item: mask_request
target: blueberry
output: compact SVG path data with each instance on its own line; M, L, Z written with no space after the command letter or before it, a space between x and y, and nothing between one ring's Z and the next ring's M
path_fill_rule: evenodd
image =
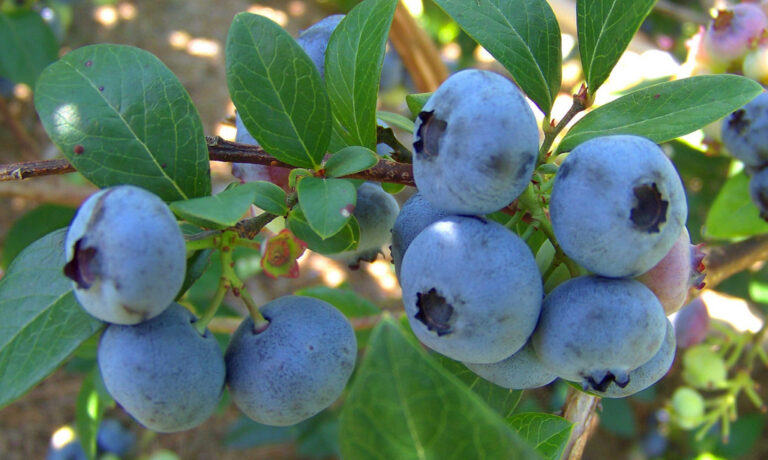
M371 262L375 260L383 247L389 243L391 236L391 231L399 211L399 206L395 198L383 190L380 185L373 183L363 183L357 190L357 200L353 214L359 225L359 241L355 250L334 255L333 258L343 261L353 267L358 266L361 260Z
M110 325L103 334L98 349L98 364L106 387L112 397L132 416L140 423L149 429L160 432L175 432L190 429L203 423L217 407L223 388L225 376L224 360L216 340L208 330L202 336L193 324L196 320L193 314L175 302L159 316L135 326Z
M405 72L404 67L399 55L392 45L389 44L383 60L381 77L380 78L380 91L388 91L402 84Z
M761 218L768 221L768 168L764 168L756 173L750 178L749 187L750 198L758 209Z
M685 227L673 246L660 262L651 269L635 279L646 285L657 297L661 303L667 315L679 310L688 296L689 289L693 286L698 287L703 286L702 260L703 256L699 247L690 245L689 233Z
M414 140L414 178L419 191L435 206L454 214L486 214L502 208L518 197L529 183L537 159L539 135L535 118L524 97L512 82L494 72L478 70L464 70L454 74L441 84L424 106L415 123Z
M615 398L621 398L626 397L641 391L649 387L661 379L669 370L674 360L676 348L676 338L674 328L671 322L667 321L665 337L661 347L651 359L637 368L629 372L629 382L626 386L621 387L614 382L611 382L604 391L596 391L596 393L602 397Z
M535 327L541 308L543 289L540 274L530 249L519 237L500 224L477 217L454 216L445 218L431 224L413 239L403 259L400 277L406 314L416 336L428 347L455 360L474 363L494 363L509 357L523 347Z
M103 190L91 196L79 209L68 230L65 242L67 263L64 268L65 275L73 280L75 296L86 311L101 320L118 324L135 324L158 315L173 301L184 281L186 266L186 250L183 236L173 215L162 200L146 190L134 186L122 185Z
M760 169L768 162L768 93L763 92L741 108L728 116L722 126L722 141L729 153L751 168Z
M0 77L0 96L7 98L11 98L14 94L15 83L12 81L3 77Z
M112 453L121 457L126 455L136 443L136 435L127 429L116 419L104 419L101 423L98 430L97 441L98 448L102 451Z
M528 389L537 388L549 384L558 377L541 362L536 354L529 340L524 347L509 357L497 363L484 364L464 363L469 369L479 376L497 385L511 389Z
M663 309L653 293L637 281L625 279L611 279L594 276L582 276L570 280L556 287L544 300L540 318L532 339L535 351L543 363L560 377L570 381L581 382L584 387L603 392L613 381L621 387L630 383L629 372L649 361L661 347L664 341L667 321Z
M683 229L687 216L686 198L681 181L673 165L656 144L642 137L627 135L616 135L594 138L577 146L563 162L556 176L550 202L550 212L554 233L564 252L582 266L599 275L618 278L638 275L651 269L669 252Z
M88 458L79 440L73 440L62 446L51 446L46 456L46 460L87 460Z
M417 235L426 227L436 221L448 216L446 212L435 207L419 193L417 192L408 199L402 207L398 215L392 228L392 236L391 253L397 277L400 277L401 264L405 253L410 244Z
M228 387L233 401L242 412L259 423L276 426L293 425L316 414L330 405L340 396L354 368L357 348L354 332L348 320L334 307L323 301L308 297L284 296L266 304L259 310L269 322L265 330L255 331L252 318L245 319L233 335L225 355Z
M345 15L338 14L326 17L301 32L298 37L297 41L314 63L320 73L322 78L324 75L324 70L325 52L331 35Z
M710 318L707 307L701 297L697 297L688 304L678 311L674 318L673 322L676 332L677 346L680 348L689 348L702 342L706 337L709 331Z
M768 26L768 20L760 6L753 4L741 3L718 10L717 17L711 21L703 38L703 45L709 57L721 66L723 71L727 70L731 65L739 63L753 46L764 34Z

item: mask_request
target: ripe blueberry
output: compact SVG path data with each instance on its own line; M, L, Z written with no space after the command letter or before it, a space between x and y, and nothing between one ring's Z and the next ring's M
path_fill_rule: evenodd
M75 296L86 311L101 320L118 324L135 324L158 315L172 302L182 285L186 269L186 250L183 236L173 215L163 201L153 194L138 187L123 185L101 190L84 202L70 225L65 242L67 263L64 268L65 275L73 280Z
M484 364L464 363L472 372L497 385L511 389L528 389L537 388L549 384L558 377L541 362L536 354L529 340L524 347L509 357L497 363Z
M202 336L193 324L197 319L186 308L174 303L159 316L134 326L109 325L103 334L98 349L98 364L106 387L112 397L135 419L149 429L160 432L175 432L190 429L203 423L216 409L224 386L225 372L224 362L221 351L213 335L208 330Z
M556 176L550 202L550 212L554 233L564 252L585 268L599 275L616 278L639 275L649 270L667 254L681 233L687 217L686 198L680 178L671 162L656 144L642 137L627 135L616 135L594 138L579 145L565 159Z
M341 260L353 267L359 266L360 261L372 262L376 259L382 248L390 241L392 228L399 211L399 206L395 198L390 194L384 191L380 185L373 183L362 183L357 190L357 199L353 214L359 225L359 241L355 250L334 255L333 258Z
M504 207L520 195L529 182L537 159L539 134L534 116L521 93L511 81L490 71L464 70L450 76L428 100L416 120L414 135L414 178L420 193L436 207L455 214L486 214Z
M402 260L407 249L415 237L426 227L436 221L448 216L446 212L435 207L418 192L413 195L405 202L398 215L392 228L392 238L391 253L396 273L399 279Z
M582 276L570 280L556 287L544 300L540 318L532 339L535 350L541 361L561 378L581 383L586 388L604 392L614 381L620 388L630 383L629 373L650 360L660 349L664 340L667 321L662 307L652 292L639 282L627 279L612 279L595 276Z
M295 296L284 296L266 304L260 310L269 323L265 330L255 331L252 318L245 319L234 334L225 354L228 387L233 401L244 414L260 423L276 426L293 425L316 414L330 405L340 396L354 368L357 348L354 332L348 320L333 306L314 298Z
M403 259L400 277L406 314L416 336L428 347L455 360L476 363L494 363L509 357L523 347L535 327L541 308L543 290L540 274L530 249L519 237L500 224L477 217L452 216L442 219L428 226L412 241Z

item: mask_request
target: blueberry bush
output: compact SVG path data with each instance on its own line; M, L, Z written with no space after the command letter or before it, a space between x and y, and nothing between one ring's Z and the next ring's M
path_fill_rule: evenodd
M643 83L603 103L600 91L641 26L647 24L657 1L576 0L575 18L582 83L573 89L568 110L555 106L564 85L561 27L551 5L543 0L435 0L429 4L460 41L480 44L495 60L499 70L457 68L431 91L398 94L402 114L380 109L381 92L402 77L393 45L398 14L409 14L397 0L347 2L347 13L328 16L294 37L269 17L243 11L232 19L224 49L226 85L235 108L236 142L205 134L198 110L177 76L154 54L133 46L99 43L59 52L56 32L38 2L3 2L0 17L0 81L30 87L38 118L60 158L0 165L0 181L34 180L37 176L72 173L100 188L73 213L46 208L15 227L30 233L4 249L0 293L0 408L11 405L62 365L78 360L84 371L75 424L79 456L92 459L106 452L129 457L134 435L103 415L115 404L147 430L164 433L194 429L232 402L244 415L252 436L275 440L320 437L328 444L313 454L357 458L580 458L597 420L630 398L649 394L665 376L673 382L643 440L646 457L664 457L669 430L693 434L684 457L727 446L743 408L765 411L756 376L768 360L763 342L766 328L743 333L710 318L700 290L721 284L724 291L750 300L765 320L768 199L767 107L762 85L767 82L768 2L747 1L721 7L689 43L687 73ZM259 303L238 266L245 253L260 260L257 270L272 278L297 278L300 257L309 252L323 254L353 268L384 258L402 288L402 308L383 308L348 289L319 286ZM522 391L545 387L568 393L556 408L521 410ZM214 194L210 160L232 163L230 183ZM698 147L687 140L693 132L706 137Z

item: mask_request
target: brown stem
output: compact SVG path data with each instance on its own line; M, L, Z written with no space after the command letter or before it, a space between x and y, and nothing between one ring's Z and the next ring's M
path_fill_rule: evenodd
M557 136L577 114L591 106L593 98L589 96L586 85L582 85L577 92L573 95L572 104L568 111L563 117L555 126L544 129L545 136L539 151L539 162L543 163L549 154L549 150Z
M207 140L210 160L215 161L257 164L294 169L295 167L279 161L264 151L261 147L227 141L217 136L208 136ZM70 173L75 171L74 167L65 159L58 159L0 165L0 182L7 181L15 181L33 177ZM389 182L414 186L412 165L382 160L375 166L367 170L343 177L381 182Z
M573 429L568 443L561 458L571 460L578 460L582 457L587 441L592 433L596 428L598 424L599 418L595 412L601 398L573 389L569 389L569 394L566 401L563 417L567 420L573 423Z
M58 159L54 160L46 160L16 163L0 165L0 182L7 181L15 181L35 177L63 174L75 172L75 168L65 159Z
M707 250L706 274L705 283L708 288L712 288L727 278L752 266L756 263L768 260L768 234L765 234L752 237L742 241L721 246L711 247Z
M427 92L434 91L449 75L448 69L441 59L439 51L430 37L409 13L402 3L398 2L390 32L389 38L397 51L414 83L418 92Z

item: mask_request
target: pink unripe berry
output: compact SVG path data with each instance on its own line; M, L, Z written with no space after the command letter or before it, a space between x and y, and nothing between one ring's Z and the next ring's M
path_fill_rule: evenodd
M760 6L750 3L741 3L718 11L717 17L711 21L704 36L703 43L707 54L715 61L727 68L740 63L749 50L755 47L768 28L768 19Z
M704 255L699 246L691 246L688 231L684 228L674 245L663 259L650 270L635 278L647 286L657 297L664 308L666 314L668 315L680 309L686 299L690 287L695 287L699 289L703 288L704 268L703 260Z

